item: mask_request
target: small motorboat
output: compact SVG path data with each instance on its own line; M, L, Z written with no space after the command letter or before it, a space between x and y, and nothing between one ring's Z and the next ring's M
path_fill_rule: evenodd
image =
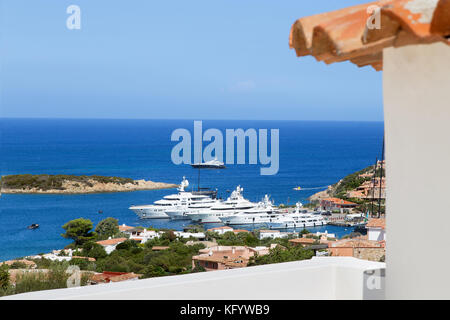
M303 189L299 186L298 187L294 187L293 190L299 191Z
M27 228L32 230L35 229L39 228L39 224L33 224L27 227Z

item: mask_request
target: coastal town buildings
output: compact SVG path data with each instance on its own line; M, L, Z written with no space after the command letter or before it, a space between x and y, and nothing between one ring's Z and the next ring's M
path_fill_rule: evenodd
M95 243L102 245L104 248L107 254L109 254L116 249L116 246L121 243L127 240L127 238L118 238L112 239L110 236L110 238L106 240L98 241Z
M380 198L384 200L386 197L386 189L385 178L383 177L380 179L379 177L376 177L364 182L354 190L347 193L347 197L352 198L357 198L367 200L376 199ZM380 185L380 180L382 181Z
M218 227L207 229L208 232L214 232L220 234L218 235L222 235L227 232L233 232L234 229L232 227L226 226L221 226L223 227Z
M205 233L201 232L188 232L174 231L174 233L177 237L187 239L191 238L195 238L200 240L205 238L206 237Z
M193 256L192 259L192 267L194 268L197 266L203 267L207 271L223 270L228 269L243 268L247 266L249 261L255 254L262 255L268 254L270 248L266 247L255 247L255 248L244 246L216 246L214 247L206 248L199 251L199 255Z
M153 230L150 230L138 228L133 228L135 229L131 229L124 233L130 234L129 235L129 239L132 240L139 241L137 242L143 243L147 242L149 240L160 237L159 233Z
M331 242L328 243L328 249L330 256L338 256L355 257L355 258L373 261L381 261L385 254L385 241L376 241L368 240L364 237L359 238L347 239Z
M201 250L200 254L192 257L192 266L194 269L197 265L204 268L207 271L211 271L229 269L246 267L248 263L250 258L254 254L247 247L239 246L217 246L215 247L207 248L205 253L205 250Z
M306 246L315 244L319 244L320 243L318 239L310 238L297 238L295 239L290 239L289 242L293 245L297 245Z
M325 240L334 239L332 240L336 239L336 234L332 233L328 233L328 232L326 229L325 232L321 232L317 231L316 233L304 234L303 237L307 237L311 235L318 237Z
M129 239L137 241L141 243L145 243L150 240L161 237L164 233L164 231L149 230L145 228L129 227L131 226L122 225L118 227L120 231L129 236ZM188 238L204 239L206 235L202 232L194 232L176 231L172 231L177 237L181 238L190 239Z
M284 238L288 237L288 235L287 233L283 233L278 230L260 230L259 233L259 239L261 240L269 238L270 239L280 238Z
M130 229L131 230L135 229L135 227L124 225L126 224L123 224L118 226L119 231L125 233L130 233Z
M320 202L320 208L321 210L330 211L337 211L344 212L344 209L350 209L354 208L358 205L357 204L349 201L337 198L330 197L330 198L321 199Z
M310 234L312 233L302 235L302 237L300 238L290 239L289 242L294 245L300 245L307 246L317 244L327 244L331 241L335 241L336 240L334 234L328 234L328 232L324 232L324 233L317 232L316 234Z
M374 219L370 219L366 225L368 240L375 241L381 241L386 240L385 223L385 219L383 218L372 218Z

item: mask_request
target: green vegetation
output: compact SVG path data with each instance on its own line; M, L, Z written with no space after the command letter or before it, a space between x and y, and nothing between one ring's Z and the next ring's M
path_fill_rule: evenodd
M368 167L361 170L351 174L343 178L340 183L336 183L333 187L335 189L334 192L334 196L338 197L339 198L345 198L345 196L346 192L354 189L360 186L363 182L372 180L371 179L371 177L360 177L360 175L367 173L373 172L373 166Z
M66 181L74 182L80 186L86 186L91 187L93 186L92 182L122 184L131 183L135 184L134 180L130 178L114 177L108 177L95 175L89 176L83 175L79 176L73 175L52 175L42 174L38 175L26 174L20 175L6 175L1 178L1 182L2 188L24 190L34 188L45 191L50 190L64 190L63 183Z
M0 267L0 296L24 293L33 291L57 289L62 288L67 288L67 279L71 276L66 271L69 264L66 262L59 262L55 263L49 262L47 270L40 272L27 272L21 273L16 276L15 285L10 284L8 270L9 269ZM81 286L87 285L88 277L85 273L81 278ZM9 280L1 282L2 280L7 274Z
M27 267L28 266L24 263L19 261L16 261L14 262L10 265L10 269L26 269Z
M384 205L385 201L383 198L381 201L381 210L378 209L378 199L376 195L372 206L370 199L351 198L347 196L347 192L354 190L362 185L365 181L371 181L374 176L374 165L365 168L359 171L353 173L345 177L340 181L334 184L328 192L328 196L338 198L353 202L359 204L356 208L357 211L362 212L378 213L379 210L382 215L384 212ZM385 176L385 169L378 167L375 172L375 177L379 178L381 173L384 178ZM308 205L313 206L317 205L317 201L313 201ZM376 194L378 194L379 185L375 185ZM365 177L360 177L364 174L368 176ZM306 204L305 207L309 207ZM337 210L336 213L340 213Z
M84 243L82 247L82 253L74 255L77 256L81 256L94 258L98 260L99 259L104 258L108 255L107 254L105 250L104 247L97 243L92 241L91 241Z
M216 233L209 235L217 240L218 245L231 246L249 246L254 247L260 245L260 240L256 236L251 233L244 232L236 234L230 231L231 232L226 232L222 235L219 235Z
M96 232L91 232L93 225L92 220L80 218L70 221L61 227L66 230L66 233L61 235L65 238L74 240L74 244L79 246L88 241L96 239L97 235Z
M314 252L311 250L307 250L300 246L294 246L289 244L287 247L277 246L275 248L271 249L269 254L261 256L256 255L250 259L248 266L262 265L267 264L280 263L284 262L297 261L308 259L310 259L314 256Z
M86 256L95 258L96 262L90 262L84 259L72 259L69 264L75 264L79 266L81 270L101 272L105 271L124 272L132 272L143 275L143 278L187 273L191 272L192 256L198 254L199 250L204 248L204 244L197 244L189 246L185 244L185 240L172 237L173 232L167 232L160 238L151 240L142 245L133 240L127 240L117 245L115 250L108 256L104 250L103 247L91 241L85 243L79 248L81 256ZM151 250L155 246L167 246L169 249L155 251Z
M10 283L9 271L7 270L9 269L7 265L5 264L4 264L0 266L0 290L5 290L9 287ZM0 295L1 297L1 293Z
M93 233L93 225L90 220L79 218L66 223L62 226L67 232L61 236L75 241L68 246L74 249L73 256L80 256L69 261L52 261L44 258L31 260L36 263L37 269L46 269L46 272L32 272L20 274L16 277L15 287L11 285L7 266L0 267L0 296L25 292L61 288L67 287L67 280L70 275L64 271L71 265L77 265L83 273L82 285L87 284L89 272L102 272L106 271L121 272L132 272L142 275L141 278L146 278L200 272L206 271L199 265L192 267L192 257L199 254L199 250L205 248L204 244L196 241L189 245L185 244L190 240L197 240L193 238L189 239L178 238L172 230L165 230L161 236L141 244L133 240L127 240L117 245L115 250L108 255L103 247L95 242L110 235L119 236L117 219L107 218L97 224ZM207 232L208 239L214 239L219 245L252 246L269 246L274 243L280 245L270 250L270 254L266 256L256 256L250 261L250 265L257 265L307 259L312 258L313 252L300 246L292 246L288 238L259 240L258 231L252 233L244 232L236 234L229 232L222 235L215 233ZM190 226L192 230L201 231L203 227ZM94 258L96 261L90 261L85 257ZM294 235L289 238L294 238L299 235Z
M231 246L248 246L252 247L261 246L269 246L272 244L279 244L283 246L290 246L289 240L295 238L299 236L298 234L293 234L286 238L279 238L275 239L269 238L259 240L259 230L255 230L253 233L241 232L243 233L234 234L234 232L225 232L224 234L220 235L216 233L207 232L206 236L210 239L215 239L218 245Z
M77 265L82 270L101 272L105 271L130 272L141 274L145 277L163 276L190 272L192 268L192 256L197 255L200 249L204 248L204 244L198 244L190 246L186 245L187 239L178 239L172 230L166 230L159 238L151 240L142 245L133 240L127 240L117 245L115 250L108 256L103 247L95 242L111 236L122 236L118 229L118 223L116 219L112 218L107 218L99 222L95 228L95 232L91 232L93 226L91 221L81 218L70 221L63 226L67 233L61 236L75 240L74 243L68 246L76 250L73 255L78 256L95 258L96 262L91 262L86 259L71 259L70 264ZM170 247L166 250L156 251L151 250L155 246L165 246ZM41 258L40 261L34 261L40 266L46 267Z
M310 231L304 228L305 229L301 229L303 230L299 232L301 233L299 234L301 238L304 234L309 234L310 232Z
M109 238L110 237L120 237L120 232L118 226L118 220L114 218L110 217L108 217L98 223L95 229L95 231L97 235L97 240L104 240Z

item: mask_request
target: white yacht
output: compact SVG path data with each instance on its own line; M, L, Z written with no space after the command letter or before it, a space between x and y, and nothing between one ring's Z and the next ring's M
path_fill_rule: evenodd
M192 164L190 165L194 168L203 169L224 169L226 168L223 162L221 162L216 158L215 159L202 163L198 163Z
M277 218L280 214L273 204L269 199L268 195L265 195L264 199L260 202L254 207L249 209L243 210L233 215L226 216L220 219L224 224L231 225L243 225L260 224L264 224L273 220Z
M178 194L173 194L165 196L160 200L155 201L152 205L141 205L131 206L129 209L136 213L140 218L145 219L156 219L169 218L169 215L167 215L166 211L177 206L184 205L188 206L206 201L212 200L211 198L205 195L197 195L190 192L185 191L185 189L189 184L188 180L184 176L182 181L178 190Z
M230 196L226 201L216 203L208 209L204 210L200 210L187 213L185 214L194 221L202 223L222 223L220 218L232 215L244 210L252 208L256 206L256 203L253 203L248 200L244 198L242 194L243 190L240 186L237 186L236 190L233 191Z
M327 221L319 214L315 214L307 212L300 212L301 205L297 203L296 209L294 213L288 213L277 216L277 218L267 223L267 226L272 229L279 229L298 228L313 227L326 225Z
M211 207L220 203L220 200L210 198L210 197L205 196L201 199L199 201L195 201L188 204L188 201L180 201L180 204L167 209L165 213L173 220L183 220L187 219L188 220L192 218L188 215L192 213L197 213L201 210L205 210L211 208Z

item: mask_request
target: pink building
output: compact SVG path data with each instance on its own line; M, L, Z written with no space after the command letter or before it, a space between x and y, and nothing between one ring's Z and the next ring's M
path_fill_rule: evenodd
M206 269L206 271L210 271L230 269L246 267L251 257L253 257L256 253L260 255L269 254L269 248L265 247L258 247L254 248L243 246L214 246L216 247L206 248L199 251L200 254L192 257L192 267L195 268L196 264Z

